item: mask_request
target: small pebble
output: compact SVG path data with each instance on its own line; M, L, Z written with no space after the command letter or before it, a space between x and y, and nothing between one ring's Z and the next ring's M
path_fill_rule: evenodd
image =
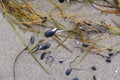
M93 66L90 68L94 71L97 69L95 68L97 67Z
M118 73L118 70L115 70L115 73Z
M71 80L79 80L79 78L75 77Z
M65 73L66 76L67 74L67 76L71 74L72 70L72 68L68 69L67 69Z
M107 57L106 61L107 63L111 63L111 58L109 57Z
M48 30L46 31L44 35L46 36L44 37L51 37L56 33L57 29L58 28L53 28L55 29Z

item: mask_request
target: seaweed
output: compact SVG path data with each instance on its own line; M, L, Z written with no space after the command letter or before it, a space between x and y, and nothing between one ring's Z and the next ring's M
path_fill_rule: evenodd
M112 49L112 51L116 51L116 56L119 52L120 54L120 50L113 48L120 44L120 42L118 42L109 46L105 45L100 45L99 42L103 40L109 40L113 37L119 35L120 35L120 26L116 21L112 20L114 24L115 24L119 27L115 27L105 22L99 23L96 21L84 18L79 18L80 14L81 15L85 13L79 13L70 15L68 12L68 15L65 11L65 10L64 6L61 6L62 3L59 4L53 1L54 0L49 0L47 1L55 7L49 11L51 12L45 13L38 13L28 4L26 0L21 0L23 1L19 2L16 0L0 0L0 3L2 8L1 9L3 13L4 18L8 21L11 26L16 34L23 44L25 48L19 53L15 59L13 66L13 70L14 80L15 80L15 64L21 54L23 54L24 51L28 51L33 58L46 73L49 74L49 72L39 61L35 56L34 54L36 53L40 53L49 51L53 51L53 52L60 47L60 46L68 51L68 52L73 54L74 53L73 49L69 48L68 46L64 44L67 40L73 40L77 39L78 42L76 42L78 46L75 48L79 48L79 50L84 54L78 56L72 61L70 62L69 66L71 69L75 69L77 68L73 68L71 65L76 59L80 58L78 61L78 65L82 62L89 53L94 53L98 55L104 57L102 58L106 58L108 57L100 54L98 53L106 51L109 49ZM120 1L118 0L114 0L111 2L107 0L102 0L100 1L107 3L105 4L98 3L100 2L96 0L64 0L67 2L66 4L73 2L79 2L79 4L83 4L87 3L91 4L94 8L103 13L110 14L116 14L119 18L120 6ZM18 28L24 32L29 31L29 33L36 33L42 37L44 36L44 38L35 43L34 42L35 39L33 35L30 39L31 45L30 47L30 43L27 45L25 41L17 29ZM65 21L67 19L69 19L68 23L70 24L70 27L64 25L64 24L57 20L57 18L60 18ZM48 42L51 40L55 41L58 45L53 48L50 47L51 44ZM97 37L93 38L91 38L93 35L97 35ZM58 9L58 12L52 12L56 9ZM36 24L39 29L35 28ZM49 43L49 45L45 46L46 43ZM108 36L104 36L107 32ZM106 61L110 62L110 60L106 60ZM94 76L94 80L96 80ZM42 46L43 44L45 47ZM102 8L107 8L105 9ZM53 15L55 14L56 16ZM45 31L42 30L44 29ZM39 51L38 49L39 47Z

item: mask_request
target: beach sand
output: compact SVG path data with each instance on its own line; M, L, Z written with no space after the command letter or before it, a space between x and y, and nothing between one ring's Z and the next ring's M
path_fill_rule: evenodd
M51 63L46 64L45 60L40 60L39 58L41 54L41 53L35 55L39 60L42 64L50 73L49 75L44 72L44 70L39 67L39 66L27 51L24 51L22 55L18 58L16 65L16 80L71 80L75 77L78 77L79 79L80 80L94 80L93 78L94 74L96 76L96 80L120 80L120 55L115 56L112 58L112 62L110 63L105 62L105 59L93 53L88 54L83 62L79 64L76 62L81 58L79 58L71 65L74 67L79 69L81 70L73 70L69 76L66 76L65 73L66 69L70 68L69 67L69 62L75 59L75 57L79 55L79 56L83 55L80 51L80 50L74 47L74 40L68 40L64 43L75 53L72 54L68 51L62 47L60 47L56 50L53 52L51 52L51 56L55 57L54 58L54 61ZM24 48L24 46L19 39L13 30L13 29L3 16L1 11L0 13L0 80L13 80L13 71L12 69L14 60L21 50L22 51ZM107 14L98 14L99 12L95 10L92 6L88 5L85 6L80 9L77 9L84 5L82 5L78 3L68 4L70 3L64 3L60 5L65 5L69 8L66 8L64 11L69 14L74 14L79 13L83 14L78 18L85 18L90 19L96 21L100 21L97 19L105 20L105 22L115 26L112 22L111 19L113 19L117 21L120 21L120 17L117 16L113 14L105 15ZM29 4L38 12L48 13L53 7L47 0L28 0ZM120 36L118 36L111 39L112 40L105 41L101 41L101 44L110 44L115 43L120 41ZM28 43L32 33L28 32L24 33L19 29L18 29L21 34L27 43ZM63 21L63 20L59 19L60 22L67 26L70 26ZM91 68L92 66L96 66L96 70L95 71L91 70ZM54 47L55 43L56 42L50 41L52 47ZM61 60L65 61L61 64L57 61ZM117 46L118 49L120 49L120 46ZM109 53L105 53L106 56ZM53 0L56 1L58 4L57 0ZM90 14L86 13L89 12ZM57 11L56 9L55 13Z

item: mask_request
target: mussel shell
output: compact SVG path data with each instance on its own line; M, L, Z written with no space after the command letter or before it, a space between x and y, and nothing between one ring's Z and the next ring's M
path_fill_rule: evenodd
M107 57L106 60L107 63L111 63L111 57Z
M36 48L32 51L35 52L39 50L45 50L49 48L50 48L50 43L46 42L48 43L45 43L41 45L40 45Z
M66 70L65 75L67 75L67 76L71 74L72 70L72 68L70 68Z
M33 35L30 39L30 43L33 44L35 40L35 37Z
M109 28L104 27L106 26L100 25L92 25L91 27L95 28L97 30L102 33L103 33ZM91 28L90 28L86 26L80 26L80 28L87 32L97 32Z
M38 45L38 50L44 50L50 48L50 43L45 43L43 44L39 46Z
M47 30L44 35L46 36L44 37L50 37L54 35L56 33L57 29L58 28L55 28L51 30Z
M80 78L77 77L75 77L71 80L78 80Z
M43 52L40 57L41 60L43 60L45 56L47 53L48 52Z
M62 3L66 0L59 0L60 3Z

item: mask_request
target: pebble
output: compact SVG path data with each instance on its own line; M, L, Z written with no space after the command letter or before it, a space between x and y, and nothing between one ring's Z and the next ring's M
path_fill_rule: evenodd
M118 73L118 70L115 70L115 73Z

